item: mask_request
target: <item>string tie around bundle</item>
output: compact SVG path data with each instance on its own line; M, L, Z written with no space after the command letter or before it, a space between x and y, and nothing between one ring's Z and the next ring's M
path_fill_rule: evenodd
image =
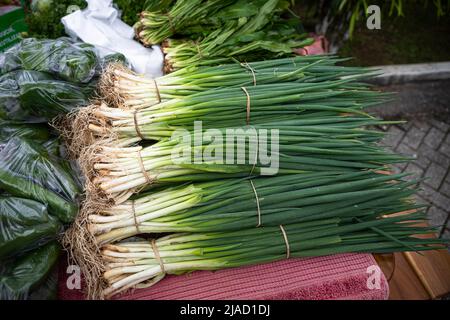
M142 233L139 228L139 222L138 224L137 217L135 207L135 201L133 200L131 200L131 206L134 220L134 224L137 232L139 233L137 234L141 234Z
M160 92L156 79L152 79L154 83L156 93L158 101L159 104L162 101Z
M246 124L249 125L250 121L251 103L250 95L245 87L241 87L241 88L244 92L246 95L247 100L246 103Z
M240 63L241 66L247 69L252 73L253 81L253 85L256 86L256 75L254 69L246 62L244 63Z
M196 47L198 54L200 58L203 58L203 55L199 45L198 41L195 41L194 43Z
M151 242L152 249L154 253L155 257L159 264L161 269L162 273L165 273L165 270L164 265L160 256L160 254L158 248L156 244L156 240L154 239L152 239Z
M290 257L290 247L288 239L287 234L283 226L284 225L279 225L281 231L285 242L286 248L286 259L289 259Z
M256 226L256 227L260 227L262 223L261 218L261 213L259 199L257 192L252 180L249 180L250 183L254 193L256 201L257 209L258 218L258 222Z
M256 148L255 156L252 167L250 171L249 176L251 176L252 175L257 163L258 159L259 146L259 142L258 137L257 137Z
M145 140L143 135L142 134L140 130L138 121L137 116L138 109L133 112L133 116L135 131L139 137L140 138L143 140Z
M138 160L141 171L144 176L145 179L147 184L150 184L152 182L152 178L150 177L148 173L145 169L145 168L141 154L141 152L139 151L137 151L138 155Z

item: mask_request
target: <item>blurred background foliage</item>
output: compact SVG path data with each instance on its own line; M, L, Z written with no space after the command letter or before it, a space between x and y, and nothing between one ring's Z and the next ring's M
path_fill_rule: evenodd
M356 57L348 64L363 65L371 65L450 60L450 0L292 0L295 13L300 17L306 31L325 35L329 42L332 53ZM85 0L40 0L28 1L21 0L26 3L27 19L30 29L29 36L40 38L57 38L65 35L64 28L60 22L61 17L67 14L67 10L70 5L75 5L81 8L86 6ZM138 20L139 14L146 6L146 1L140 0L114 0L114 4L121 10L123 21L132 26ZM368 6L373 4L381 6L381 30L368 30L366 26L366 10ZM15 2L10 0L0 0L3 4Z

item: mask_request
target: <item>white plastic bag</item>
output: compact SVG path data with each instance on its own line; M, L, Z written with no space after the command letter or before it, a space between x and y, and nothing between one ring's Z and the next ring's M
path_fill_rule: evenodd
M154 78L163 75L163 62L164 58L160 47L155 45L150 48L146 48L133 39L134 35L134 29L119 19L119 12L112 6L112 0L86 0L88 4L87 8L83 10L78 10L62 18L62 22L65 27L66 33L72 37L76 37L89 44L95 45L102 56L115 52L122 53L128 60L135 71Z

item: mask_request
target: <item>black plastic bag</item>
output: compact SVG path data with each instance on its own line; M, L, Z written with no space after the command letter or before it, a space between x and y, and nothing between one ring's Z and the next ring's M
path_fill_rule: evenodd
M42 146L29 140L15 137L8 142L7 144L0 146L0 188L15 196L33 199L47 205L50 214L55 215L62 223L69 223L73 221L78 211L78 200L80 193L80 189L74 180L71 173L67 168L59 163L61 160L52 155Z
M62 225L58 220L48 214L46 206L37 201L9 196L0 196L0 259L18 255L35 248L41 246L51 240L55 239L59 232L62 231Z
M56 264L61 248L59 244L55 241L48 244L23 255L14 260L8 261L1 266L0 275L0 300L19 300L29 299L30 293L43 284Z

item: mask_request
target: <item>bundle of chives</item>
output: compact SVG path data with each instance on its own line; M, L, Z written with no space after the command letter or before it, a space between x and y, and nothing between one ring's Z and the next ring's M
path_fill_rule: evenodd
M80 157L86 175L92 183L91 193L101 198L108 198L116 203L122 203L141 187L147 187L160 182L182 182L215 179L221 177L234 177L257 176L273 164L261 162L261 156L253 145L245 143L241 151L231 155L233 161L207 157L214 150L234 150L235 146L234 141L222 141L204 142L197 146L191 142L196 140L189 134L178 139L164 140L147 147L138 146L122 148L94 145L95 152L88 148ZM350 130L344 126L322 125L303 127L293 125L295 121L284 127L273 124L279 131L279 138L276 152L271 151L271 157L277 157L278 174L324 171L354 171L368 169L376 169L386 164L404 161L403 157L388 152L368 141L355 139L352 133L360 134L365 132L355 128L355 124L350 122ZM324 133L323 137L303 136L303 132ZM246 133L242 132L236 136L245 140ZM271 141L267 141L267 151L272 149ZM372 120L364 123L374 124L383 122ZM337 137L326 137L329 132ZM230 128L221 130L226 132ZM370 137L370 132L366 134Z
M296 57L246 63L236 63L210 67L202 67L190 66L156 79L150 79L136 74L121 64L112 64L107 67L106 71L102 73L100 84L100 90L104 98L108 100L112 106L123 108L141 108L151 106L163 101L184 96L214 88L253 85L294 81L301 82L317 82L326 80L341 79L345 77L358 75L360 76L369 75L370 69L364 68L354 68L337 66L334 64L346 59L338 59L332 56L310 56L306 57Z
M102 276L107 286L101 291L107 298L129 288L151 286L163 278L165 274L179 274L196 270L213 270L274 261L294 257L310 257L349 252L366 252L383 253L401 251L429 250L441 248L444 241L439 239L424 239L412 237L417 234L425 234L435 232L434 228L414 226L425 217L425 213L418 213L381 218L369 213L363 218L332 218L294 224L281 225L276 227L265 227L226 232L181 234L173 234L151 241L127 242L105 245L102 250L102 258L106 268Z
M188 232L217 232L264 226L276 226L280 224L303 222L338 217L364 217L368 213L381 215L414 209L419 207L403 200L415 192L407 187L415 182L404 183L400 179L404 175L386 175L368 171L352 173L332 172L309 173L253 179L236 179L222 180L176 187L141 195L130 201L108 208L102 208L88 216L90 232L96 235L97 244L102 245L143 233Z

